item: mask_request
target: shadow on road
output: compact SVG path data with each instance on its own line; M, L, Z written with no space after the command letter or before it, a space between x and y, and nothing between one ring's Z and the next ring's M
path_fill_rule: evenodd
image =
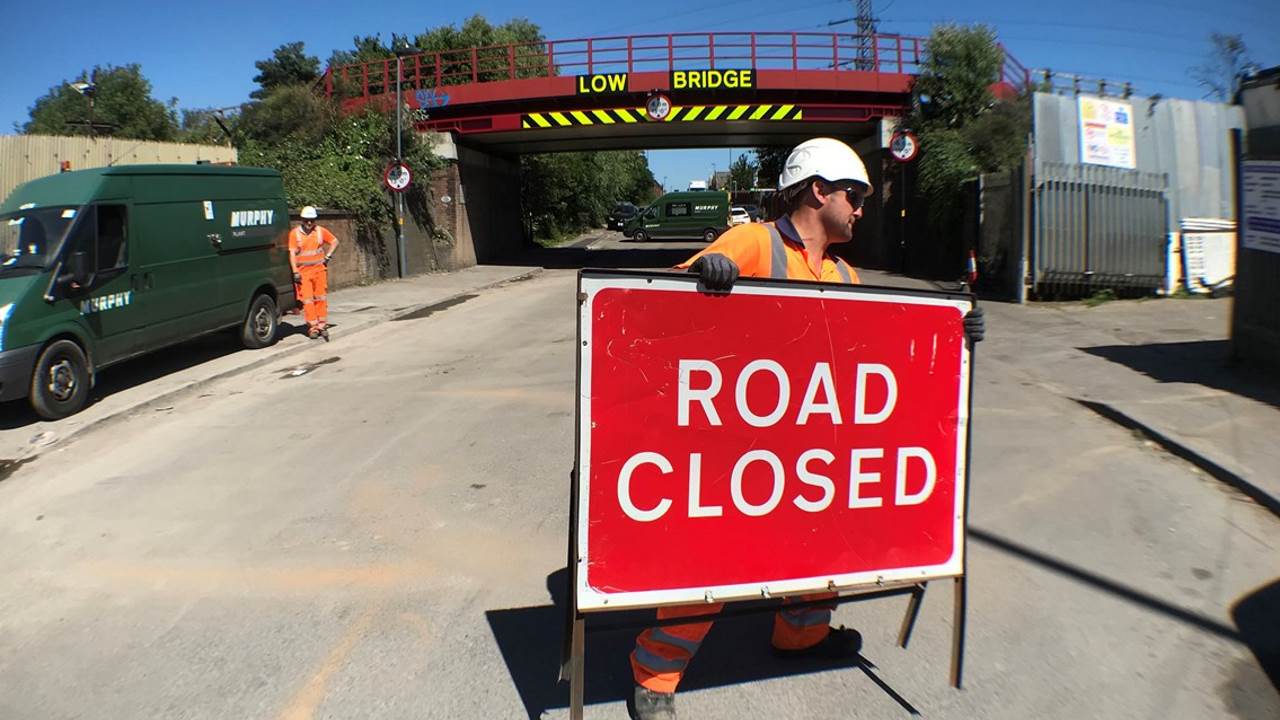
M107 368L99 372L85 408L89 408L109 396L187 369L239 352L254 352L243 348L236 330L210 333L185 342L152 352ZM28 399L24 398L0 405L0 430L20 429L42 421L31 408ZM277 335L278 341L293 335L306 335L306 326L282 321L278 327Z
M1276 579L1240 599L1231 609L1231 615L1241 637L1253 653L1276 689L1280 692L1280 579Z
M1222 390L1280 407L1280 384L1250 369L1233 366L1229 364L1230 344L1227 340L1201 341L1084 347L1079 349L1090 354L1128 367L1161 382L1191 383Z
M809 659L777 660L770 651L769 642L773 621L772 612L778 603L759 603L760 613L723 618L714 624L680 686L681 692L826 671L858 669L902 706L905 717L919 712L874 673L875 665L864 657L843 664ZM531 720L540 718L545 710L568 707L569 685L558 680L566 614L567 569L559 569L547 577L547 586L552 595L553 605L486 611L486 618ZM633 680L628 658L637 634L654 619L654 610L612 612L587 617L585 703L589 705L623 701L632 693Z

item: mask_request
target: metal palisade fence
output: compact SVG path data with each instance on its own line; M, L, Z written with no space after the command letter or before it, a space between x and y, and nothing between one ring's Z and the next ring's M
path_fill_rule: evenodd
M1100 289L1129 289L1152 292L1164 285L1166 273L1168 218L1168 175L1086 165L1038 162L1032 192L1034 207L1030 264L1032 285L1038 293L1087 293Z

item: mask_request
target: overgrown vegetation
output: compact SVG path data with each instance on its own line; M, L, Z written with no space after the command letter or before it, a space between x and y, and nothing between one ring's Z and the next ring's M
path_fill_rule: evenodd
M929 203L931 222L941 227L958 221L962 182L981 173L998 171L1015 167L1023 158L1031 125L1031 97L1024 92L1014 100L997 101L990 88L1000 77L1005 57L992 28L984 25L967 26L944 24L934 28L927 43L924 63L913 89L913 112L906 122L920 138L919 187Z
M615 202L626 201L645 206L658 196L656 184L643 154L637 151L609 151L529 155L521 158L521 200L527 232L537 240L555 242L588 228L600 226Z

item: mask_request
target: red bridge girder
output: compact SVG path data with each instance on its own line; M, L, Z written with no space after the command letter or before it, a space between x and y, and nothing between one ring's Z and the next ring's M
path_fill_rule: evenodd
M658 34L546 41L420 54L402 58L399 79L401 96L419 130L447 130L467 134L522 129L521 118L529 113L581 112L640 107L650 92L667 92L676 105L790 104L804 109L803 120L816 122L861 121L877 116L902 115L909 107L911 84L923 58L924 38L890 35L860 36L829 33L719 32ZM370 103L393 106L397 61L390 59L328 68L321 81L327 95L340 99L343 111L356 111ZM717 71L751 81L735 87L673 87L680 74L692 72L706 84L715 83L704 71ZM1027 81L1027 71L1010 58L1003 79L1019 86ZM590 77L608 75L597 83L605 92L591 92Z

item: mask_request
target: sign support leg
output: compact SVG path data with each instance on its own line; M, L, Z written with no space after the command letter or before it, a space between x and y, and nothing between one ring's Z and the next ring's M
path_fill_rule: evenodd
M572 633L572 644L570 664L570 720L582 720L584 709L584 664L585 642L585 623L581 617L574 618Z
M954 688L962 689L963 657L964 647L967 597L965 576L955 577L954 595L953 630L951 666L951 683Z
M907 647L928 583L922 583L915 586L912 590L899 635L898 644L902 649Z

